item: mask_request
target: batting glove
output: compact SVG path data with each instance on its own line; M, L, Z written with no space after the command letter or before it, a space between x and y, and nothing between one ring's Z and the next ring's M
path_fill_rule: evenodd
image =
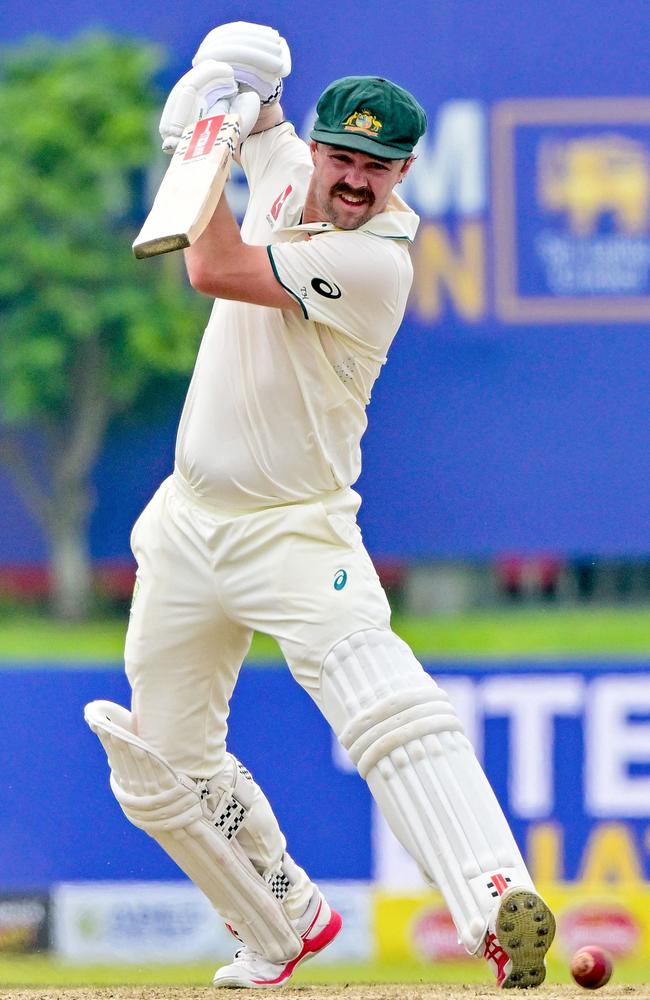
M159 125L163 151L169 154L173 153L183 132L188 125L201 118L218 105L219 112L228 111L231 100L238 94L238 87L230 64L212 59L206 59L183 75L172 89L164 106Z
M201 65L207 58L232 65L235 81L252 89L259 95L262 107L278 102L282 92L282 80L291 72L291 56L286 40L272 27L240 21L222 25L209 32L201 43L193 60L193 66Z

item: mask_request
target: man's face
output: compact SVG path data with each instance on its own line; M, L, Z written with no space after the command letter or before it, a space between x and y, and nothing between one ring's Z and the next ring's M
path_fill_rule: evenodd
M362 152L312 141L310 146L314 168L306 201L303 218L305 222L327 221L343 230L354 230L384 210L394 187L408 171L412 158L395 160L381 159Z

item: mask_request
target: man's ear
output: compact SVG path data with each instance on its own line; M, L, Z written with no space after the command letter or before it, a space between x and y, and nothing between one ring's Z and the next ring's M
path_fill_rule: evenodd
M315 163L315 160L318 149L318 143L314 140L310 140L309 147L313 163Z
M405 161L400 170L400 181L407 174L412 164L416 158L413 154Z

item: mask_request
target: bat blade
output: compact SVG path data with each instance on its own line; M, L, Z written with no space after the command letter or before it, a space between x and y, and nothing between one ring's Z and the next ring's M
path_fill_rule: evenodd
M231 161L239 140L240 125L238 115L220 114L201 119L185 130L160 185L150 211L133 245L133 252L137 258L145 258L188 247L201 235L213 214L229 175Z

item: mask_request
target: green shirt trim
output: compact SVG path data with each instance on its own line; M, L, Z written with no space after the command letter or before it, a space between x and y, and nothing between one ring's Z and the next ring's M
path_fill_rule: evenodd
M289 287L284 284L279 275L273 257L271 245L267 245L266 248L274 275L279 284L297 301L301 308L305 319L309 319L308 313L302 300Z

